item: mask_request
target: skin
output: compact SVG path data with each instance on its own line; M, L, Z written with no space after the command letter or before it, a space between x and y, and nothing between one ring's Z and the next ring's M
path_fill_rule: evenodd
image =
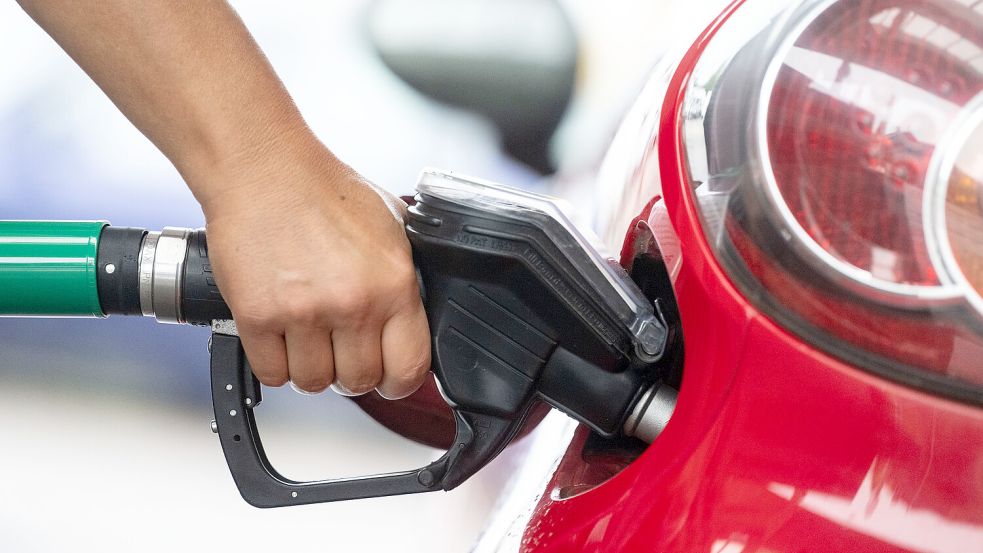
M430 363L429 330L401 217L406 204L380 191L333 155L310 131L273 69L233 9L225 1L119 0L18 0L25 11L58 42L127 116L174 164L203 208L207 223L209 249L220 288L235 317L246 353L259 380L269 387L291 382L302 391L316 393L332 385L339 392L354 396L375 389L389 399L407 396L422 384Z

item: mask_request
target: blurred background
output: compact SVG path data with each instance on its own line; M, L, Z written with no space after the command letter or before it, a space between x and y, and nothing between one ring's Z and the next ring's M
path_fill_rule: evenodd
M293 551L347 550L462 551L474 544L516 471L535 448L537 432L512 448L478 476L453 492L266 511L251 508L238 497L216 437L210 431L207 330L157 324L151 320L115 317L107 320L0 319L0 551L161 551L276 547ZM317 134L339 156L372 180L395 193L411 194L421 167L436 166L512 185L545 190L587 188L613 132L659 52L672 38L671 21L684 17L679 6L643 1L437 0L376 1L350 0L327 2L233 2ZM12 2L1 2L0 19L0 219L105 219L123 227L203 226L202 213L172 166L119 112L75 64ZM271 459L287 476L305 480L420 467L441 453L397 436L371 420L349 401L329 393L311 398L286 390L271 390L257 412ZM537 434L555 433L560 426L545 425Z

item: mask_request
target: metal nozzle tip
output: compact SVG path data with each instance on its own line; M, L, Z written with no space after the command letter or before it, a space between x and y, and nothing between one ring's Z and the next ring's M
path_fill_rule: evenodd
M650 444L662 433L672 416L677 400L678 392L669 386L657 384L643 394L626 420L623 428L625 435L635 437Z

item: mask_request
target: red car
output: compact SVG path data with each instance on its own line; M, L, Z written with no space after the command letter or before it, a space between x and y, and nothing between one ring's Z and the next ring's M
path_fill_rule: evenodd
M657 302L666 344L643 366L679 392L670 421L650 445L631 438L606 439L553 413L541 429L476 549L480 551L698 551L716 553L799 551L983 551L983 0L736 0L692 41L662 56L614 140L595 187L588 194L596 228L646 297ZM211 342L215 395L236 403L217 410L215 426L232 467L267 462L256 447L251 409L256 403L235 333L209 314L220 340ZM433 384L405 400L390 403L370 394L355 401L390 428L423 442L448 448L456 426ZM208 254L200 233L192 250L188 233L171 238L170 256L148 257L118 254L144 271L168 263L176 275L191 251L201 260ZM435 474L426 469L386 476L412 492L432 490ZM178 277L154 278L145 286L155 307L165 286L179 299ZM467 426L471 436L512 436L514 417L505 426ZM261 474L306 502L311 490L267 472ZM593 372L577 386L610 399ZM477 361L459 382L480 381ZM509 416L527 413L524 392ZM542 381L535 372L520 379L527 388ZM228 364L240 371L229 376L214 371ZM563 338L582 346L581 334L566 333ZM543 418L545 408L531 415L529 426ZM99 273L115 280L116 264Z
M968 0L819 0L800 3L737 0L690 45L662 58L616 137L594 192L600 231L643 290L655 296L668 291L677 305L663 307L674 328L666 370L679 386L678 406L665 432L650 446L596 439L580 427L555 464L531 462L477 550L566 551L983 551L983 70L983 2ZM435 443L445 438L402 417L401 431Z

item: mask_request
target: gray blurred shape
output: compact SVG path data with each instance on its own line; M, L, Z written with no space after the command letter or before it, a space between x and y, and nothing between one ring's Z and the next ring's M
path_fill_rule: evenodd
M561 7L554 0L382 0L371 5L366 17L367 36L384 64L405 82L423 94L439 102L474 112L489 118L500 131L504 149L513 157L543 174L552 173L555 168L547 152L549 142L569 103L574 87L578 47L578 40L570 21Z

